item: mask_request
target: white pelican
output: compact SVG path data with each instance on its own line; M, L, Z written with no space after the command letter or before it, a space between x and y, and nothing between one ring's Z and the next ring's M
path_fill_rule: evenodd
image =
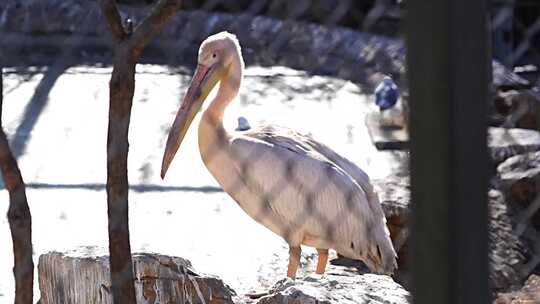
M193 119L211 90L220 81L219 89L216 96L202 115L198 131L199 148L203 162L220 185L240 206L247 214L272 231L284 238L290 249L287 276L295 278L301 254L300 245L315 247L319 255L316 273L324 274L330 248L347 257L361 260L374 272L391 275L396 266L396 254L391 242L382 208L367 175L358 167L329 148L309 137L284 128L268 125L241 132L230 132L223 127L223 117L225 109L238 93L242 82L244 65L239 44L236 36L227 32L221 32L207 38L200 46L196 71L169 133L163 158L161 173L163 179Z

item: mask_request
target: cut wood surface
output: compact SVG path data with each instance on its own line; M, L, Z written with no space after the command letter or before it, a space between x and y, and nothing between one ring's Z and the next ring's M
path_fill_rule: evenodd
M82 247L66 253L54 252L47 253L40 256L38 267L41 296L41 304L113 304L112 299L108 257L104 248L88 247ZM210 303L214 304L231 303L234 292L217 277L197 273L188 260L182 258L150 253L134 253L133 257L136 303Z

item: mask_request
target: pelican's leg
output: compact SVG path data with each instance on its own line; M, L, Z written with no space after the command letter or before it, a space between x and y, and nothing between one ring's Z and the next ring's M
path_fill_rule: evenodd
M292 279L295 279L297 270L300 260L301 253L301 249L300 246L290 246L289 251L290 256L289 257L289 263L288 267L287 276Z
M323 249L317 248L318 256L318 262L316 270L317 275L318 274L324 274L328 259L328 249Z

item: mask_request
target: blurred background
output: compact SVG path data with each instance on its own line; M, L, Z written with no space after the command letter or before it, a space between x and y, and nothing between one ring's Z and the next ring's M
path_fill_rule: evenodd
M225 123L233 130L242 115L252 126L267 121L308 133L366 170L379 194L398 256L399 270L393 279L400 285L390 287L402 296L410 290L410 215L408 131L409 97L405 63L404 20L407 14L407 1L267 0L242 1L224 0L184 1L183 7L145 49L138 64L129 137L130 227L132 252L154 252L189 259L198 271L217 275L240 295L268 288L285 275L288 252L287 243L248 217L214 180L200 160L195 131L190 130L165 180L158 177L167 134L196 65L198 45L209 35L226 30L238 36L246 66L245 78L239 98L228 109ZM3 78L3 103L2 124L24 178L33 222L34 264L41 254L52 251L69 251L82 246L107 247L106 154L109 82L112 65L111 36L97 2L90 0L5 0L0 3L0 37ZM492 296L502 303L540 303L540 202L539 193L540 149L540 2L532 0L490 1L493 82L488 108L488 144L490 172L488 199L490 286ZM13 257L7 217L0 218L0 303L14 302ZM389 124L381 121L375 91L385 76L390 76L400 90ZM156 3L153 0L117 0L123 21L138 24ZM329 272L350 278L367 272L359 261L347 261L332 252ZM300 278L313 272L317 252L307 248L302 255ZM384 283L380 303L405 303L408 297L384 298ZM8 192L0 191L0 213L7 213ZM39 299L38 272L36 268L34 299Z

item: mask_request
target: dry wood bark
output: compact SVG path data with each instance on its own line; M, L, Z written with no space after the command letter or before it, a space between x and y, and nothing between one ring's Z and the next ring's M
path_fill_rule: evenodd
M6 135L3 131L1 117L2 113L3 91L3 74L0 66L0 168L4 180L5 186L9 193L9 207L7 215L10 227L13 242L14 264L13 270L15 278L15 304L33 304L33 271L34 267L32 257L31 224L31 216L27 201L25 190L25 185L20 172L17 162L10 149Z
M234 291L217 277L198 272L193 268L189 260L178 257L149 253L132 253L136 282L135 286L137 303L152 303L233 304ZM72 304L76 303L107 304L112 304L113 300L110 290L109 259L104 248L84 246L65 252L49 252L39 256L38 273L41 298L40 299L41 304Z
M149 15L133 30L129 28L124 28L115 0L99 0L99 4L109 26L113 39L113 70L110 82L110 99L107 150L107 187L108 207L110 263L112 287L114 303L135 303L135 293L133 283L133 272L129 237L128 214L128 179L127 175L128 133L135 82L135 66L144 48L167 21L171 17L179 10L182 0L160 0L154 7Z

